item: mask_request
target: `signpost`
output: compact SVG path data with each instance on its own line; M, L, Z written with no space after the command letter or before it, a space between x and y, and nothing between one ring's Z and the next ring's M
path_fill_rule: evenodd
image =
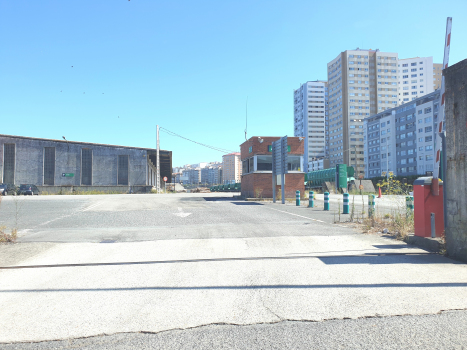
M280 139L272 143L272 175L273 197L273 202L276 203L276 195L277 177L281 175L281 192L282 204L285 204L285 174L288 172L287 163L288 146L287 145L287 136L285 136Z
M168 177L164 177L163 179L164 183L164 192L166 192L166 183L168 179L166 178Z
M337 188L347 188L347 165L345 164L337 164L336 167L337 184Z

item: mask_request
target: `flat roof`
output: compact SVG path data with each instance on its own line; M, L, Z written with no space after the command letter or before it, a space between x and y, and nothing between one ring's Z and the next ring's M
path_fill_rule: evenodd
M76 141L64 140L49 139L32 137L9 135L0 134L0 138L5 137L9 138L13 138L29 140L46 141L51 142L55 142L70 143L74 144L91 145L97 146L126 148L143 150L156 152L157 150L158 149L146 148L139 147L125 146L118 145L102 144ZM170 152L166 150L165 150L161 150L159 151Z

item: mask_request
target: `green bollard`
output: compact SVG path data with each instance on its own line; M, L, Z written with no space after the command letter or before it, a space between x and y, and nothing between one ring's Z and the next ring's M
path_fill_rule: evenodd
M309 203L308 207L313 208L314 206L314 193L313 191L309 191Z
M343 214L349 214L349 195L348 193L344 193L343 196Z
M298 189L296 192L296 206L300 206L300 192Z
M329 211L329 192L325 192L324 195L324 209L325 211Z
M368 197L368 211L369 217L372 217L374 213L375 205L375 196L374 194L370 194Z

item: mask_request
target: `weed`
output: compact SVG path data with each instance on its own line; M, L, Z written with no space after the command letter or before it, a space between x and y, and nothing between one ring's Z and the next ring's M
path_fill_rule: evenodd
M350 222L353 222L355 213L355 205L354 200L355 202L355 196L353 196L352 206L350 218Z
M13 243L16 241L17 237L17 229L15 228L11 230L11 233L7 233L6 230L7 230L5 226L1 226L3 227L0 227L0 243Z
M341 210L340 203L340 199L338 199L338 214L339 222L341 222Z
M262 195L263 189L259 188L257 188L253 191L255 191L255 198L262 198Z

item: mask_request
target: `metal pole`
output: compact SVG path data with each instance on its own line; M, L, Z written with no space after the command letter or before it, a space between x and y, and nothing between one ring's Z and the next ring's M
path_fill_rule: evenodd
M160 153L159 155L160 147L159 128L159 125L157 125L157 130L156 134L157 140L157 148L156 155L157 153L156 170L157 174L156 175L156 189L158 194L160 191Z
M281 178L281 192L282 200L282 204L285 204L285 175L282 171Z
M273 203L276 203L276 190L277 180L277 176L274 172L272 175L273 197Z

